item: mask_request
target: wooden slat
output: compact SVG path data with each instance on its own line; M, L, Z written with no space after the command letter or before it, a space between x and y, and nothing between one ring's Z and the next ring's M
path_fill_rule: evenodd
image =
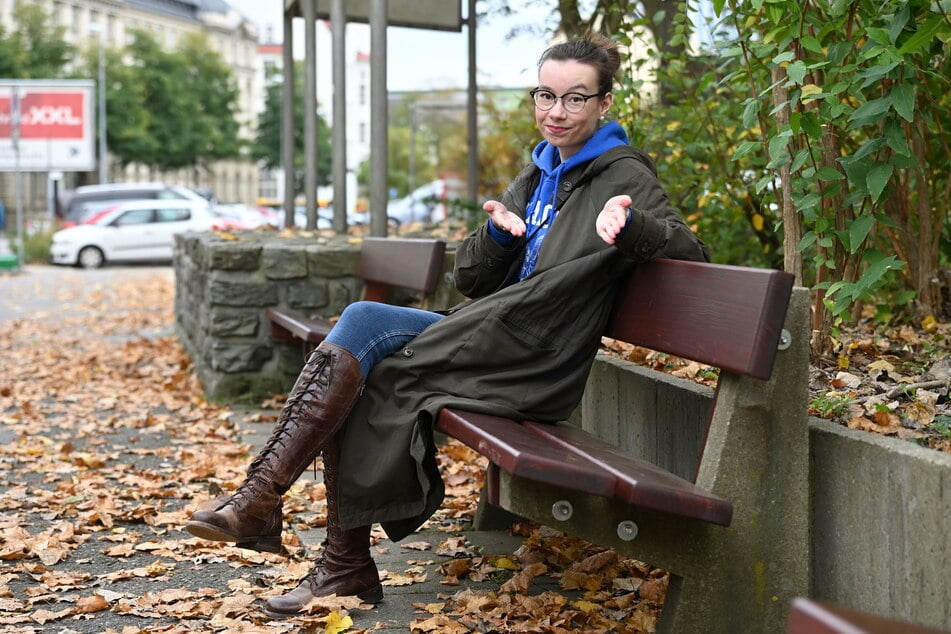
M575 452L590 460L615 477L615 487L613 497L630 504L727 526L731 523L733 507L730 502L709 493L691 482L681 478L647 461L638 459L573 425L566 423L551 425L528 422L524 425L546 440L564 447L565 452Z
M446 246L445 241L428 239L397 239L364 237L358 268L358 274L362 279L372 282L380 282L397 287L421 291L426 294L433 293L437 288Z
M279 331L275 332L275 326L291 333L293 337L308 343L319 344L329 332L332 326L330 322L319 320L310 319L296 311L267 308L266 313L272 325L272 333L281 336Z
M794 279L791 274L773 270L669 260L656 260L635 268L622 289L614 310L614 316L605 335L610 337L711 365L735 373L769 379Z
M933 629L855 611L823 602L800 597L793 601L785 634L949 634L946 630Z
M615 477L579 454L566 451L555 443L546 442L520 422L498 417L444 408L440 413L437 424L440 429L478 452L509 473L521 477L601 496L610 496L615 488Z

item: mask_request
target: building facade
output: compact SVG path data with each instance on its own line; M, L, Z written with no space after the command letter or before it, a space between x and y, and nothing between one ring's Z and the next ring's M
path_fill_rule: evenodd
M242 137L249 140L253 138L264 81L258 62L258 34L256 26L237 12L224 0L28 0L33 4L43 7L54 23L64 28L64 40L78 48L97 42L101 34L105 48L122 48L130 42L132 31L147 30L165 47L173 49L180 38L189 33L203 32L212 48L232 70L239 92L239 120ZM109 182L161 180L169 183L211 190L220 201L254 203L258 196L258 168L251 160L220 161L212 164L207 172L188 170L157 174L144 166L133 165L124 170L118 170L107 161ZM35 209L39 201L46 201L49 175L34 172L24 179L27 206ZM98 173L63 174L58 186L63 189L98 182ZM18 0L0 0L0 22L8 32L17 29L12 14ZM0 195L8 201L12 186L4 181Z

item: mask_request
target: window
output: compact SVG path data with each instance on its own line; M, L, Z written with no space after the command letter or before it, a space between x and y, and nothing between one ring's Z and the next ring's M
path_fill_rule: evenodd
M156 222L178 222L187 220L191 218L190 210L179 208L164 208L156 210Z
M147 224L153 221L153 210L149 209L135 209L126 212L119 216L113 223L116 226L125 226Z

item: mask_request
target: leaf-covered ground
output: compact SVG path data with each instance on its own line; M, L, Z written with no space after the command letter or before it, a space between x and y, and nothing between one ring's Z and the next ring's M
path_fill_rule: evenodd
M72 282L50 291L48 287L13 286L0 276L0 293L6 303L27 305L39 295L53 293L52 308L0 323L0 630L6 632L146 632L373 631L384 625L355 629L350 615L374 613L354 599L332 598L315 602L304 616L273 622L261 611L262 599L295 585L313 563L298 535L322 524L323 485L305 478L287 494L283 555L262 554L195 539L181 529L190 514L217 489L234 487L242 478L251 447L241 442L238 426L273 421L282 399L275 397L248 416L247 409L206 403L187 356L172 333L174 286L167 268L115 283L87 283L86 272L70 271ZM464 527L472 522L484 460L464 447L452 442L439 453L448 493L447 502L427 528L447 531L437 550L442 591L414 607L417 615L404 627L413 632L653 632L667 585L666 573L556 532L528 525L514 528L524 538L516 552L498 554L480 553L467 545ZM422 581L410 571L383 571L384 586L404 586ZM394 546L380 536L379 552ZM492 590L472 590L489 579Z

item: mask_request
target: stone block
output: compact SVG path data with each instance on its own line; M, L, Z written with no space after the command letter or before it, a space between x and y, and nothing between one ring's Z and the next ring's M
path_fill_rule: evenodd
M212 241L207 245L208 261L208 268L214 270L247 271L254 271L260 268L262 259L262 247L259 242L221 241Z
M325 245L312 245L307 247L307 262L309 275L331 278L353 275L357 270L357 265L359 257L359 245L342 245L333 249Z
M226 373L253 372L260 370L262 366L273 354L269 346L253 342L243 343L228 341L216 340L212 347L211 366L213 370Z
M261 269L266 277L273 280L284 280L302 278L307 277L308 271L307 254L303 246L281 241L267 244L262 247Z
M341 278L327 281L328 296L327 309L330 315L339 315L347 305L359 300L362 295L362 283L357 281Z
M305 311L325 308L328 304L329 298L327 280L319 278L308 278L310 279L291 282L284 287L283 300L289 307Z
M259 328L261 310L259 308L249 309L217 306L210 309L208 316L208 325L207 330L210 335L218 337L251 337L256 336Z
M175 242L177 250L177 257L183 256L192 261L198 268L203 268L206 262L205 255L205 234L201 233L190 233L177 234L175 237Z
M263 279L259 276L244 275L238 276L230 276L215 271L211 276L208 283L208 298L207 303L213 305L238 306L265 306L277 304L278 299L278 288L274 283Z

